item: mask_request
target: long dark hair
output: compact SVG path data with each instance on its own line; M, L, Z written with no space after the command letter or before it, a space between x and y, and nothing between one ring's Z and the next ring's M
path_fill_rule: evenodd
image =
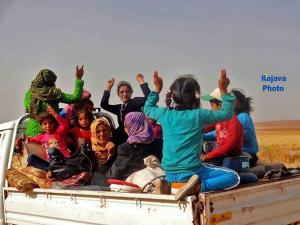
M238 89L232 89L231 91L235 96L236 98L234 110L236 115L237 114L244 112L248 114L250 114L251 113L253 109L252 104L252 97L246 97L246 96L242 90Z
M199 108L200 106L200 85L192 75L184 75L177 78L170 87L170 91L167 93L165 101L168 107L173 108L179 110L192 109Z

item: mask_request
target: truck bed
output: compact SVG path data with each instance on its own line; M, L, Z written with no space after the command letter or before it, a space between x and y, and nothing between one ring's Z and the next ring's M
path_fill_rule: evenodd
M5 188L5 203L4 201L6 223L27 225L30 224L62 224L66 225L81 224L106 224L129 225L151 225L155 224L172 225L177 225L193 224L194 219L202 224L266 224L270 225L295 223L300 220L300 176L295 176L284 179L268 182L263 182L251 185L241 187L226 191L199 193L198 198L191 196L180 202L176 202L173 195L164 195L124 193L101 191L63 190L51 189L35 189L33 193L27 194L19 192L14 188Z

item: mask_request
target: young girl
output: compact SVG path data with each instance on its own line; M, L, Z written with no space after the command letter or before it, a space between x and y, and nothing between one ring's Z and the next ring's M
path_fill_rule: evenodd
M33 154L29 154L27 161L29 166L33 166L40 169L47 171L51 161L55 158L61 160L62 164L65 159L71 157L66 145L65 138L67 128L67 124L65 120L49 105L47 107L47 112L42 112L44 113L39 114L38 119L42 128L45 133L32 137L27 137L28 142L34 142L38 143L42 145L46 153L45 156L45 160ZM27 138L24 135L23 137L16 139L16 146L19 148L23 140Z
M85 90L83 90L82 96L80 101L79 102L66 105L62 111L61 110L60 114L69 124L69 128L73 128L73 127L77 126L77 120L76 122L77 117L76 113L78 110L83 108L86 109L91 112L93 111L93 103L91 100L91 94L89 91Z
M194 190L201 179L201 191L220 190L237 186L239 183L239 177L236 172L222 167L216 167L205 163L201 163L200 159L202 139L202 130L204 125L230 119L233 113L234 96L228 94L227 89L229 84L229 80L226 75L226 71L222 69L220 78L218 82L222 97L223 102L221 110L215 111L200 109L200 87L197 81L191 76L183 76L176 79L170 87L172 107L164 108L156 106L163 84L162 78L158 76L158 72L155 71L153 77L154 79L155 91L150 93L144 107L144 112L147 116L156 120L161 124L163 131L163 150L162 167L166 171L167 182L188 182L176 195L175 199L180 199Z
M92 113L86 109L80 109L76 112L75 113L75 121L77 126L69 129L68 132L70 134L75 138L76 145L77 149L80 148L81 145L85 144L89 144L91 141L91 135L90 126L94 119Z
M251 102L252 104L252 98L250 97L246 97L244 93L241 91L236 89L232 89L232 93L234 94L236 99L235 102L234 107L235 115L236 113L238 119L242 125L244 133L244 141L242 149L244 155L248 156L250 161L250 167L251 167L255 166L257 159L258 161L257 152L259 151L258 142L257 142L255 130L253 122L250 116L252 109Z
M115 80L114 78L107 81L107 85L102 98L101 103L101 107L106 110L116 115L117 115L118 121L119 126L113 134L114 140L117 144L121 144L126 141L128 136L124 130L124 119L127 113L137 111L141 111L144 105L148 95L150 94L150 90L147 83L144 82L144 78L142 74L137 74L136 78L138 82L145 97L137 97L131 98L132 96L133 90L131 86L128 82L124 81L119 82L117 86L117 93L119 97L123 104L111 105L109 104L110 92L114 84Z

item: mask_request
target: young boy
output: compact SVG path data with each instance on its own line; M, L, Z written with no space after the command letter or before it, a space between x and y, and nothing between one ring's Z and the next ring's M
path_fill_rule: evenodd
M235 114L231 119L221 122L217 122L214 126L215 131L205 134L203 137L204 140L212 140L212 138L216 138L216 147L205 155L202 155L201 158L204 161L211 163L215 165L222 165L223 158L227 156L235 156L240 155L243 143L243 131L241 123L238 120ZM201 97L203 100L210 101L211 106L211 110L221 110L222 101L221 94L219 88L217 88L209 94Z

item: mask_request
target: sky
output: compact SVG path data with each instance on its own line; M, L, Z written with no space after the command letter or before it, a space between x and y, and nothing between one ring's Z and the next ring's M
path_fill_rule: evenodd
M0 115L0 122L18 119L24 112L23 100L24 94L39 71L45 68L53 70L58 75L57 86L66 93L73 93L76 64L84 64L84 88L91 92L95 106L99 107L106 81L112 77L116 77L116 82L123 80L129 81L133 87L135 96L140 96L141 92L135 79L137 73L143 74L151 89L153 89L152 76L154 70L158 70L164 81L165 92L178 75L193 74L201 86L201 95L207 94L217 87L217 82L221 68L225 68L231 81L229 88L240 88L249 96L253 97L254 110L252 114L255 121L266 121L292 119L300 119L300 110L299 89L300 77L298 73L300 53L300 1L260 0L247 1L227 0L213 0L209 1L191 0L184 1L176 0L134 0L124 1L109 0L105 1L95 0L25 0L0 0L0 66L1 70L0 95L1 110ZM265 74L268 79L275 76L284 77L285 81L261 81L261 74ZM114 87L111 96L111 104L120 103ZM263 85L268 85L273 88L284 91L263 91ZM208 103L202 102L202 107L209 108ZM162 93L160 105L164 104L164 97Z

